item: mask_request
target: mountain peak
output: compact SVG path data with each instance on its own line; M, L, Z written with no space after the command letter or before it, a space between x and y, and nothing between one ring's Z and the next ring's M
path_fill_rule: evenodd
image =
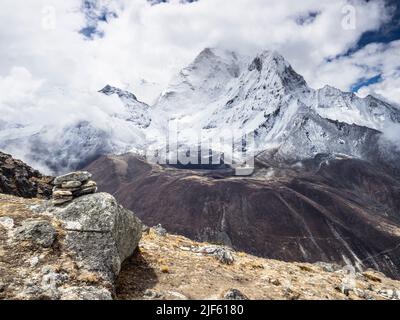
M253 59L248 68L248 72L252 72L256 71L261 74L263 78L269 78L273 75L277 76L280 80L283 87L286 87L291 90L298 88L302 88L307 87L307 84L303 77L294 71L294 70L288 62L282 55L275 51L271 50L264 50Z
M195 60L205 58L219 58L224 60L229 59L229 60L233 59L236 60L238 59L237 54L233 51L232 51L225 49L216 48L210 47L206 47L208 48L203 49L197 56Z
M268 50L264 50L254 58L252 62L249 67L249 71L252 71L256 69L260 72L261 72L263 64L264 65L273 65L273 66L282 68L290 66L289 64L282 55L275 51Z
M119 88L111 86L107 84L104 88L99 91L99 92L109 96L115 94L116 94L120 97L118 98L126 98L132 100L137 100L136 96L133 93L119 89Z
M131 93L109 85L106 85L103 89L99 91L99 92L109 96L116 94L123 103L125 108L124 112L114 114L114 117L133 123L136 126L140 128L147 128L151 122L151 118L148 104L138 101L135 95Z

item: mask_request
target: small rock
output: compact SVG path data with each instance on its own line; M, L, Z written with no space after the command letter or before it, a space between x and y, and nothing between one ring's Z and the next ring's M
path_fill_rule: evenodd
M81 186L82 188L83 189L97 187L97 183L95 182L96 181L90 180L86 182Z
M92 176L89 172L83 171L77 171L79 172L74 172L55 178L54 182L52 183L57 186L61 186L63 182L74 181L84 182L90 179Z
M52 201L53 205L60 205L64 204L73 200L73 199L72 195L71 197L59 199L53 199Z
M69 198L73 196L72 192L70 191L58 190L53 192L53 198L56 199L60 199Z
M55 192L60 191L64 191L71 192L73 194L81 189L81 187L71 188L64 188L55 186L52 190L53 196Z
M22 223L22 226L17 228L14 232L14 236L19 240L32 241L44 247L50 247L54 242L57 236L57 232L53 226L49 222L45 220L27 220Z
M76 192L76 196L80 196L90 194L96 193L97 191L97 187L91 187L87 188L81 189L80 190Z
M147 225L143 225L142 228L142 233L145 234L149 234L150 230L150 229Z
M276 286L280 286L281 284L280 280L278 279L274 279L270 281L271 283L272 284Z
M389 289L378 290L378 294L387 299L396 300L400 300L400 291Z
M374 271L370 271L368 270L362 273L362 275L367 279L374 282L382 282L382 280L380 276L376 273Z
M148 289L146 289L144 293L144 297L151 299L157 299L162 298L162 294L156 291Z
M360 297L361 299L368 300L374 300L374 299L370 294L365 291L360 289L356 289L355 292L359 298Z
M178 292L173 291L169 291L168 290L167 295L168 293L167 300L188 300L188 298L184 295Z
M221 250L217 250L215 255L221 263L225 264L230 265L234 263L234 258L232 254L229 250L225 250L224 248L219 249Z
M91 286L85 286L81 287L71 287L63 289L60 289L61 295L61 300L112 300L112 295L107 289L103 288L99 288Z
M37 266L40 260L39 261L39 257L33 257L28 261L30 265L30 267L32 267L33 268Z
M14 220L12 218L8 217L0 217L0 225L7 229L12 229L14 226Z
M223 299L226 300L249 300L249 298L241 292L239 290L235 289L229 289L228 291L223 294Z
M232 253L228 248L216 246L205 246L193 251L198 252L204 254L211 255L217 258L221 263L229 265L233 264L235 259Z
M332 273L341 269L342 268L338 265L330 263L322 262L318 262L314 264L318 266L324 271L327 272L332 272Z
M168 231L164 228L163 228L161 224L158 224L157 226L153 228L156 233L160 236L164 236L162 237L166 236L167 232Z
M66 189L74 189L78 188L82 186L82 182L78 181L66 181L61 184L61 188Z
M292 289L287 287L287 288L284 289L283 292L284 297L289 300L298 300L300 298L301 294L297 292L292 290Z

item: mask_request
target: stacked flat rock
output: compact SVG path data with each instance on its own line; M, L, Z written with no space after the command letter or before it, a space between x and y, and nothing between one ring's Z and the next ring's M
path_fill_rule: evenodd
M75 198L79 197L83 195L92 194L97 192L97 184L91 179L92 175L88 172L84 171L74 172L55 178L53 182L55 186L53 189L53 205L60 205L71 201Z

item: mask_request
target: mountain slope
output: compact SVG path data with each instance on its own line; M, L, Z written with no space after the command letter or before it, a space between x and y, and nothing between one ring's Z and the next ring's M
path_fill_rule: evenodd
M92 173L101 190L111 193L125 206L135 211L145 224L152 225L162 223L168 231L187 236L193 239L223 243L236 249L265 257L287 261L351 263L361 268L372 267L396 278L400 278L399 242L400 238L400 178L365 161L346 158L319 157L294 166L280 167L274 166L262 157L256 160L256 171L252 177L234 177L225 171L187 170L152 165L132 154L121 156L107 156L99 159L86 168Z
M362 273L356 272L353 277L348 275L348 269L343 269L335 265L323 263L310 264L300 263L290 263L274 260L264 259L241 252L232 252L235 261L229 265L225 265L212 256L204 252L204 248L216 248L208 243L198 243L183 237L169 234L163 236L158 234L156 229L151 228L142 238L137 254L124 263L116 288L118 299L124 300L131 299L159 300L170 299L174 300L201 299L238 299L240 295L232 295L232 291L253 300L332 300L397 299L399 282L387 279L375 271L369 270Z

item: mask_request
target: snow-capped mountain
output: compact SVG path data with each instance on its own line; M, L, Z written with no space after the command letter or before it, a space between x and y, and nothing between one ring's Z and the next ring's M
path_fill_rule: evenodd
M94 160L99 156L105 154L117 154L130 151L141 153L145 148L145 135L142 129L149 126L151 121L149 113L149 106L137 100L133 94L107 85L98 94L105 104L116 106L114 111L108 113L99 109L99 115L92 111L92 116L74 121L67 121L64 125L59 125L56 120L45 124L28 123L20 124L16 118L14 122L0 121L0 148L30 163L45 172L51 173L64 172L79 168ZM67 119L69 114L60 114Z
M287 61L278 53L271 51L265 51L252 58L232 52L212 49L204 49L192 64L182 70L165 91L153 108L160 114L168 115L172 119L177 119L182 123L180 135L183 143L190 144L196 143L198 137L192 133L202 129L206 138L216 136L222 131L229 129L242 134L254 132L256 137L256 153L271 149L278 150L275 154L287 159L299 160L315 156L320 153L332 153L343 154L354 157L363 157L371 146L370 143L388 123L400 123L400 111L387 103L370 96L364 99L328 86L318 90L309 87L303 77L296 73Z
M264 51L252 57L230 51L206 48L192 62L174 77L155 103L151 106L139 101L133 93L108 85L98 92L96 98L107 106L115 106L112 110L101 115L101 125L96 117L84 118L60 127L56 125L19 124L17 119L12 122L0 121L0 148L29 162L33 161L56 171L65 171L79 167L102 154L132 151L144 153L149 146L162 148L167 132L168 120L177 120L179 131L178 142L182 145L198 145L200 136L204 139L216 137L228 130L232 131L237 139L248 133L255 133L255 144L254 149L255 153L273 154L276 159L296 161L314 157L318 154L343 154L350 157L364 158L374 156L379 153L391 154L391 147L389 143L380 144L383 128L389 124L400 124L400 111L389 104L371 96L362 99L351 93L347 93L328 86L318 90L310 88L302 76L296 73L284 57L273 51ZM63 163L62 167L53 164Z
M107 85L101 90L99 92L109 96L116 94L121 100L125 107L124 113L119 113L114 114L115 117L131 122L136 126L140 128L146 128L151 124L150 107L146 103L138 101L135 95L129 92Z

